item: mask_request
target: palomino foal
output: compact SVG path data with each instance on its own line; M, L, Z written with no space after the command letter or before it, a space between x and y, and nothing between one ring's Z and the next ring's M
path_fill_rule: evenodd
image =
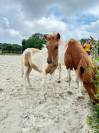
M60 39L60 35L61 34L57 33L58 40L57 42L53 40L56 38L54 38L56 34L56 33L53 33L49 35L50 34L47 34L45 35L45 39L47 42L48 55L47 62L49 65L49 66L53 64L56 64L54 65L58 66L59 72L59 77L58 81L60 84L61 76L61 66L64 65L64 57L66 46L66 42ZM70 71L68 74L68 78L70 78Z
M58 60L56 59L57 53L58 52L56 52L54 60L54 62L50 64L51 60L48 58L46 57L49 55L46 47L41 50L33 48L28 48L23 52L22 57L22 76L24 76L24 79L27 80L28 84L31 85L30 82L29 76L31 71L33 70L31 69L33 69L42 74L43 74L43 78L45 79L44 82L46 79L45 75L46 76L48 74L52 75L56 69L58 65ZM54 34L52 39L51 39L50 43L58 44L58 41L60 38L59 34ZM57 46L55 49L58 50ZM47 46L48 48L48 45Z

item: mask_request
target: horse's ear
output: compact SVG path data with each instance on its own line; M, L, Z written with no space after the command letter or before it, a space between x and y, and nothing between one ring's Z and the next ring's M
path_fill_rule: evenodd
M60 34L58 32L57 34L57 40L61 39L60 38Z

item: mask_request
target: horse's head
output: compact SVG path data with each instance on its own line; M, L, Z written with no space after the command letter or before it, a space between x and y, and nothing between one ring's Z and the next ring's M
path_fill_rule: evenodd
M48 50L48 54L47 63L50 64L54 64L58 62L58 46L59 44L58 43L60 39L60 34L58 33L55 33L51 34L45 34L44 37L47 41L47 46L46 46Z

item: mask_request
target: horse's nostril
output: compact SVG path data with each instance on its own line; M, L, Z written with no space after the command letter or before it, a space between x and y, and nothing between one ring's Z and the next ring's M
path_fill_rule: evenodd
M52 64L52 60L51 59L47 59L47 62L48 64Z

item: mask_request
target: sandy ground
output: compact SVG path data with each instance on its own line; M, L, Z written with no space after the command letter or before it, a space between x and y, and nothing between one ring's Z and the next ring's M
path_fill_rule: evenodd
M82 131L85 125L84 122L87 115L90 111L89 100L88 94L83 91L85 99L81 100L82 99L78 100L77 95L78 90L76 86L77 86L75 82L75 73L72 73L72 79L71 88L72 94L68 94L67 92L68 86L68 82L65 81L66 73L65 67L63 68L62 73L62 80L61 84L57 83L58 74L58 70L57 69L55 75L54 80L55 80L54 84L48 83L46 98L44 99L42 91L41 76L40 74L36 72L32 72L31 76L32 88L27 88L25 94L24 91L24 86L22 85L21 72L21 57L19 56L0 56L0 133L87 133L86 131ZM55 94L53 94L53 86L54 86Z

